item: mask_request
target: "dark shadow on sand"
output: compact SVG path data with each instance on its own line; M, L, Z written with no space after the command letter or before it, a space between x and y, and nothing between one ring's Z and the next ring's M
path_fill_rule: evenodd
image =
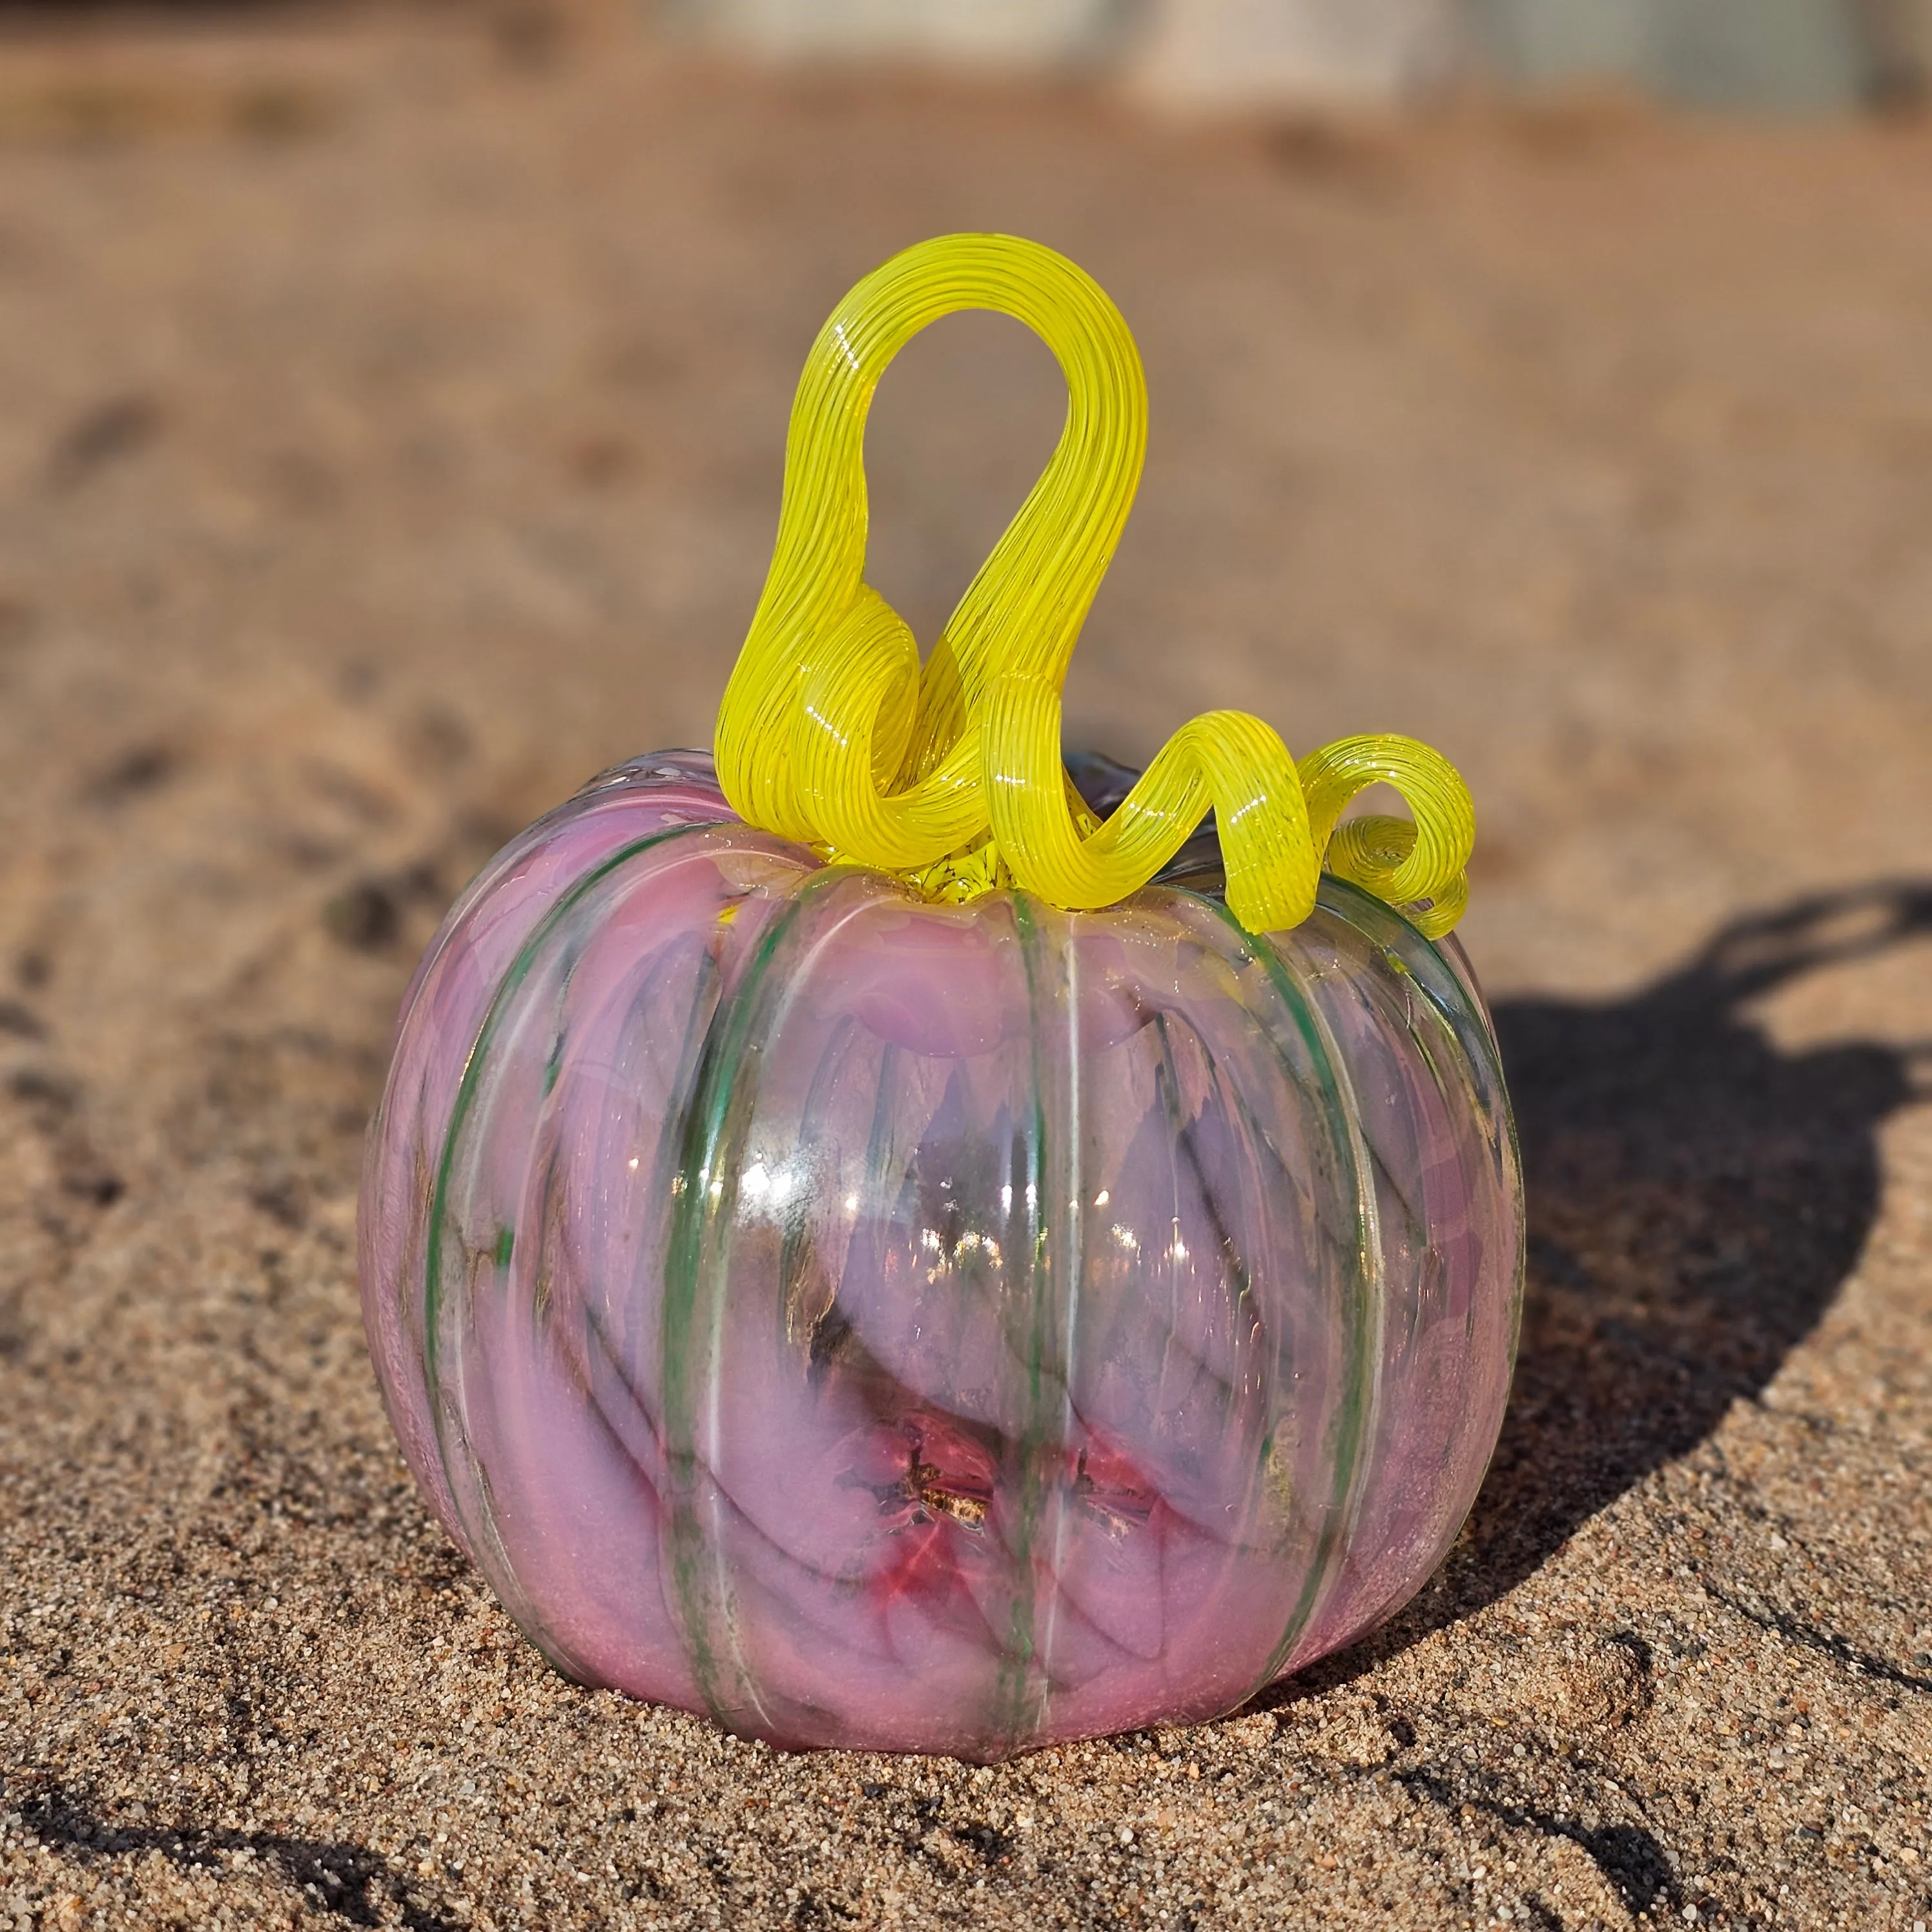
M1726 926L1686 966L1631 996L1602 1004L1522 998L1498 1001L1495 1016L1520 1127L1528 1186L1528 1265L1522 1334L1510 1409L1470 1523L1432 1586L1379 1630L1264 1695L1263 1708L1332 1690L1502 1595L1545 1562L1592 1515L1712 1435L1736 1400L1755 1399L1829 1306L1858 1262L1881 1202L1879 1130L1892 1113L1925 1093L1932 1042L1906 1048L1864 1040L1786 1054L1753 1020L1751 1001L1804 974L1932 936L1932 881L1849 887ZM1390 1761L1394 1781L1452 1815L1480 1815L1579 1845L1634 1915L1676 1909L1675 1860L1628 1790L1569 1760L1561 1774L1588 1792L1591 1821L1532 1801L1535 1778L1552 1783L1532 1737L1529 1756L1500 1772L1474 1748L1436 1763ZM1918 1680L1796 1620L1786 1634L1914 1690ZM1612 1640L1644 1654L1642 1640L1627 1632Z
M1528 998L1499 1001L1495 1016L1521 1136L1528 1190L1528 1268L1522 1336L1510 1404L1486 1481L1443 1581L1352 1654L1358 1666L1499 1597L1540 1566L1594 1513L1712 1434L1734 1401L1756 1398L1827 1309L1857 1262L1880 1205L1880 1127L1924 1088L1932 1043L1911 1049L1861 1040L1786 1054L1753 1021L1751 1001L1804 975L1932 936L1932 881L1876 883L1817 896L1725 926L1685 967L1628 998L1601 1004Z

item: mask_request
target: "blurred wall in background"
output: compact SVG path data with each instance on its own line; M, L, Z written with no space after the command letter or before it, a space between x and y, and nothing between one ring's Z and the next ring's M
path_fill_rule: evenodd
M872 58L1108 71L1144 92L1178 101L1226 106L1299 100L1346 104L1396 103L1468 85L1533 92L1621 86L1694 104L1795 113L1831 112L1922 93L1932 83L1932 0L658 0L664 19L684 32L774 57L812 58Z
M665 0L658 10L668 22L692 32L782 57L912 56L996 65L1090 64L1112 58L1140 10L1132 0Z
M1155 0L1144 8L1142 34L1127 55L1132 80L1143 90L1185 100L1201 99L1234 104L1300 97L1344 100L1401 99L1431 92L1450 80L1461 62L1457 0Z

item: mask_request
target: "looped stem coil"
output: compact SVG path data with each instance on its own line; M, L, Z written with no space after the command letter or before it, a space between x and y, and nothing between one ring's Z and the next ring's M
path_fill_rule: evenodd
M1096 908L1124 898L1150 880L1214 809L1233 913L1252 932L1290 928L1311 911L1322 865L1400 906L1432 937L1448 931L1464 907L1474 816L1467 789L1448 762L1417 741L1392 734L1347 738L1296 762L1274 729L1246 712L1210 711L1180 727L1106 823L1096 824L1066 780L1061 759L1061 692L1080 629L1118 541L1141 474L1146 437L1146 385L1133 339L1115 305L1080 268L1041 245L1000 235L958 235L910 248L856 285L824 326L808 356L791 412L778 535L768 578L720 710L716 743L719 782L733 808L746 821L847 861L901 874L932 896L959 899L1012 883L1065 909ZM1026 322L1055 354L1068 386L1068 413L1054 454L925 659L900 616L863 579L868 517L862 436L875 386L896 353L930 322L969 308L994 310ZM1402 793L1414 820L1340 818L1357 791L1380 781Z

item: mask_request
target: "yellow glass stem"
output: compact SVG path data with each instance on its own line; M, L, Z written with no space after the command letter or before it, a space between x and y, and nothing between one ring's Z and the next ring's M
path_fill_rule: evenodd
M1080 630L1119 538L1139 478L1147 436L1145 379L1124 319L1091 278L1052 250L1009 236L961 234L915 245L862 280L836 308L810 351L791 413L778 535L768 578L718 714L716 761L724 795L746 822L958 898L1012 882L1064 908L1094 908L1127 897L1165 866L1210 808L1216 813L1232 912L1252 931L1284 929L1308 916L1322 863L1410 914L1432 935L1448 931L1463 908L1474 818L1466 788L1446 760L1412 740L1392 736L1348 738L1296 763L1274 728L1245 712L1208 712L1177 730L1107 822L1096 826L1066 785L1061 754L1061 692ZM1053 456L922 664L916 642L898 614L863 579L868 521L862 438L874 390L894 355L931 321L968 308L993 310L1026 322L1056 355L1068 388L1066 420ZM1340 818L1355 792L1380 781L1402 793L1415 820Z

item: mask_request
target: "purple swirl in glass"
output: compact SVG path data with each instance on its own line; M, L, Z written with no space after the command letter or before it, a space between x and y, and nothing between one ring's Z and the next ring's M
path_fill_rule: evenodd
M1220 903L1210 838L1122 904L1071 914L1013 892L951 908L746 827L729 813L704 756L675 752L620 766L518 838L466 890L415 976L369 1148L360 1220L364 1307L372 1353L403 1450L442 1520L543 1653L570 1677L694 1709L771 1742L1000 1756L1038 1744L1220 1714L1390 1615L1426 1579L1470 1507L1501 1424L1520 1301L1522 1190L1490 1023L1460 950L1334 878L1301 927L1257 937ZM1114 769L1094 760L1076 773L1092 796Z

